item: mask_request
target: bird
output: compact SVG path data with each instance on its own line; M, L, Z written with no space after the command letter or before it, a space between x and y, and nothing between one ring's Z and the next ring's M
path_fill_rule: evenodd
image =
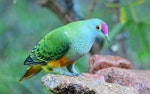
M24 65L26 65L29 67L25 73L20 79L19 81L20 81L32 78L32 77L38 73L43 70L50 72L57 70L58 74L66 75L71 76L77 76L81 74L76 70L76 69L74 65L77 60L87 53L88 53L92 46L94 42L97 37L103 38L107 40L109 43L108 29L108 25L102 20L98 18L91 18L93 19L89 19L77 21L69 23L68 24L55 29L50 32L39 41L33 48L29 54L24 62ZM67 70L67 72L61 72L60 68L65 67Z

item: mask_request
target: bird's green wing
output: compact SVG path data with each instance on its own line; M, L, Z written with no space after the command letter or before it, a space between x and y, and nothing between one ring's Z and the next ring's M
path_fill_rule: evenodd
M42 39L33 49L30 54L27 58L25 62L23 63L26 65L32 65L45 64L50 61L55 60L57 60L63 56L67 53L70 47L70 43L71 44L65 32L55 31L57 32L51 32Z

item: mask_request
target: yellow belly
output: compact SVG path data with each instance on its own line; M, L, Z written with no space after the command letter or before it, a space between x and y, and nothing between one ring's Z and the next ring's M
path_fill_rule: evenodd
M54 61L50 61L47 65L53 68L61 67L69 65L71 63L69 59L68 58L64 56L65 57L63 57L58 60Z
M46 66L44 65L45 66L41 66L44 70L49 71L53 68L57 68L66 66L72 63L68 58L64 56L65 57L63 57L58 60L48 62Z

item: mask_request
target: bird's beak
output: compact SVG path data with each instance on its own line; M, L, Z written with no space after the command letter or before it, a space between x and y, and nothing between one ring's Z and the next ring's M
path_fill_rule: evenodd
M109 43L110 43L110 39L107 33L105 36L105 37L108 42Z

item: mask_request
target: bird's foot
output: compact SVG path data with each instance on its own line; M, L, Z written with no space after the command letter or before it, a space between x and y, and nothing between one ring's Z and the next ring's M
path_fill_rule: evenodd
M74 76L80 76L80 73L73 73L67 72L63 72L62 75L71 76L71 77Z

